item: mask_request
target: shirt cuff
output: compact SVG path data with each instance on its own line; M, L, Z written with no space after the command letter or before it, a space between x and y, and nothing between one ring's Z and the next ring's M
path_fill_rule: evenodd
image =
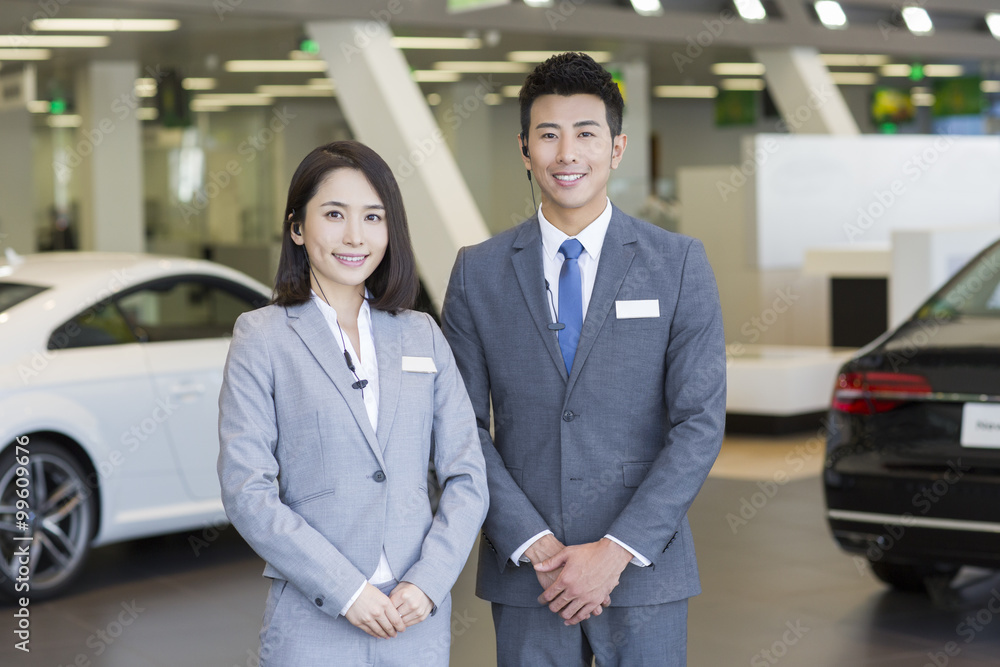
M633 557L630 564L640 567L646 567L650 565L651 561L629 546L611 535L605 535L606 538L614 542L631 553Z
M366 586L367 586L369 581L365 580L356 592L348 601L345 605L340 612L340 615L346 617L347 612L361 594Z
M528 558L523 555L527 548L528 548L543 536L553 534L551 530L544 530L526 541L510 556L510 560L517 566L519 567L521 562L531 562Z

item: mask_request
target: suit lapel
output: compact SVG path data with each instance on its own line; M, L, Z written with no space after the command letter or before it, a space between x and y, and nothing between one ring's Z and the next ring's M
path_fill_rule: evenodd
M615 299L634 257L635 252L632 246L636 240L631 221L617 207L613 207L612 216L601 252L594 286L589 303L567 388L568 397L614 304Z
M538 220L536 216L524 223L513 245L514 251L512 258L515 273L530 313L547 349L563 380L567 379L565 364L558 343L557 335L547 328L550 322L542 259L541 235L538 226Z
M372 323L378 367L379 385L379 414L376 434L379 443L387 443L398 403L402 376L401 329L398 318L386 312L371 308Z
M343 355L343 349L336 345L326 320L315 304L308 302L286 308L291 327L295 330L323 370L330 378L344 399L379 463L384 467L381 448L371 425L361 396L361 392L352 388L355 378L346 365Z

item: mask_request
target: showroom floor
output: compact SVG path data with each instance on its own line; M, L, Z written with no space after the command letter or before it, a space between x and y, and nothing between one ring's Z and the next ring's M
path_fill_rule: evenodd
M690 602L689 665L713 667L771 665L816 667L873 665L923 667L996 665L1000 648L1000 623L994 624L987 602L1000 591L1000 575L984 572L963 572L963 586L936 605L923 596L890 593L861 565L834 545L824 522L819 472L823 454L817 442L804 435L774 439L727 437L721 457L690 513L701 566L703 594ZM0 665L127 667L256 667L257 635L266 589L261 562L232 529L211 530L96 549L83 577L71 593L54 602L31 604L31 654L14 649L12 607L0 607ZM452 664L456 667L493 666L494 638L488 605L472 595L474 572L467 567L454 591ZM767 484L779 470L791 478L785 484Z

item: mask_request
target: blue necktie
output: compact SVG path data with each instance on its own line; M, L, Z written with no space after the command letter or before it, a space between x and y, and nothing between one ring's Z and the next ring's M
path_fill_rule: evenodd
M559 251L565 258L559 277L559 320L566 326L558 334L559 343L568 374L571 373L573 363L583 324L582 303L582 281L578 259L584 247L577 239L569 238L560 246Z

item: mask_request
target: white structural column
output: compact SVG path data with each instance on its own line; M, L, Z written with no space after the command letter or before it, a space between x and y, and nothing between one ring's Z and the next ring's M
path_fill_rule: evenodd
M139 74L137 63L130 61L93 61L81 67L76 82L76 107L83 120L64 164L57 161L56 170L80 170L80 249L85 250L141 252L145 249L143 193L144 189L141 134L141 123L136 114L139 101L134 92L134 83Z
M478 243L489 237L488 230L437 124L418 86L410 77L410 69L401 52L390 43L391 32L379 22L309 22L306 30L318 44L337 88L338 102L356 138L378 152L393 170L402 190L421 278L436 305L441 305L455 256L462 246Z
M493 159L492 151L495 118L491 107L485 103L487 94L499 92L500 86L491 75L483 75L476 78L469 77L449 85L442 96L442 102L437 108L436 117L463 179L480 211L491 211L493 173L496 166ZM506 147L513 153L517 149L512 139Z
M610 199L629 215L638 215L651 191L650 138L650 92L648 66L645 61L632 61L620 65L626 97L622 131L627 135L626 153L617 170L613 171L608 187ZM617 68L612 64L611 69Z
M0 164L0 255L9 247L22 254L35 252L37 248L37 235L33 192L32 119L27 109L23 105L0 110Z
M758 48L753 50L754 57L765 66L765 76L769 91L791 133L810 134L857 135L860 131L838 87L833 81L826 66L816 49L807 47L771 49Z

